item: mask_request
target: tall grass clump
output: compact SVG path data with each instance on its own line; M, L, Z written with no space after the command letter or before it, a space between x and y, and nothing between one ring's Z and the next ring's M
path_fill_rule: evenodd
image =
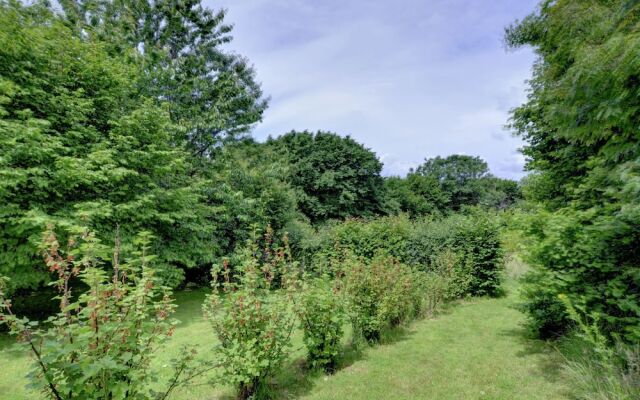
M576 397L582 400L632 400L640 398L640 344L627 344L617 339L611 340L600 331L599 316L594 314L590 315L586 313L584 307L579 307L571 303L567 296L560 294L559 299L565 306L568 314L575 323L575 330L572 337L565 339L565 351L573 346L573 354L569 354L564 366L564 371L573 383Z

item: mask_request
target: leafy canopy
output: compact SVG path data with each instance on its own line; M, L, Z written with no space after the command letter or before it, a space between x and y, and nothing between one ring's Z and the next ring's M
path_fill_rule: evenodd
M532 260L538 267L537 275L545 275L541 282L554 282L551 293L548 287L529 288L529 300L549 304L548 310L564 309L555 295L566 294L569 301L600 324L605 333L622 335L626 340L637 341L640 337L640 252L640 137L637 130L640 125L640 59L636 56L640 50L640 3L627 0L601 1L594 0L576 1L541 1L538 11L506 29L506 42L513 47L531 45L538 54L527 102L512 112L512 128L528 142L523 151L528 158L528 168L535 172L526 191L552 214L540 213L535 224L529 224L532 237L536 238L532 252ZM551 322L559 320L561 316L540 312ZM545 321L537 321L537 325L543 326Z
M61 4L65 21L75 30L76 36L93 38L106 44L112 55L131 54L142 59L141 67L142 71L138 86L145 96L167 103L172 121L185 129L176 133L175 140L186 140L189 149L196 155L208 156L223 142L247 133L261 118L267 104L252 67L244 57L223 48L231 41L232 26L224 23L226 10L213 11L203 6L201 0L62 0Z
M290 166L287 181L297 190L300 210L313 222L320 222L329 219L343 219L347 217L372 216L382 211L382 201L383 181L380 175L382 165L373 152L349 137L342 137L336 134L327 132L297 132L293 131L274 139L269 139L268 144L286 157Z
M12 276L13 287L34 287L50 278L48 273L34 266L39 236L48 221L64 226L84 221L103 240L109 241L118 222L123 228L123 239L141 230L150 230L158 239L154 251L158 256L159 273L169 279L180 280L172 265L193 266L207 261L211 237L203 220L210 211L201 201L202 180L190 174L189 154L181 147L172 144L172 136L181 129L171 121L169 107L147 98L139 92L137 85L140 81L137 63L110 55L103 43L82 40L45 8L0 3L0 273Z

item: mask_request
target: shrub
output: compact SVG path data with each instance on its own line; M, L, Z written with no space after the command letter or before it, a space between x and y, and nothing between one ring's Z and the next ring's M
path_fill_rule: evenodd
M360 336L370 343L379 341L381 333L385 328L398 325L413 315L417 301L415 296L417 292L411 269L407 266L388 256L380 256L373 259L369 265L361 259L351 257L345 260L344 270L345 276L345 290L349 313L355 334Z
M200 173L194 172L191 154L181 145L184 121L173 121L165 96L152 96L157 102L140 95L147 77L140 72L139 57L118 56L104 43L76 33L59 14L41 7L47 3L2 1L0 7L0 273L12 277L7 290L38 289L49 284L50 275L46 269L32 267L38 264L38 244L44 220L55 221L56 226L72 223L89 226L103 242L112 244L114 225L122 223L123 245L129 244L140 230L149 230L154 234L153 251L157 256L153 266L159 275L164 268L173 269L166 274L167 282L179 283L181 276L175 268L190 268L211 263L212 233L211 215L214 210L203 199L207 183ZM154 89L166 86L153 84L145 87Z
M303 286L297 311L300 321L300 325L303 332L303 340L307 349L309 365L314 368L319 367L330 373L334 370L340 350L340 341L344 333L343 326L346 318L341 290L338 280L331 281L327 276L314 279L308 278Z
M424 293L424 299L422 304L421 311L428 316L432 316L436 314L446 300L447 282L444 277L432 272L425 273L422 282L422 286Z
M204 313L211 324L220 344L218 353L224 379L237 387L239 397L244 399L264 393L267 388L265 380L277 370L287 355L287 351L290 346L290 336L295 325L295 317L293 305L294 292L297 288L296 269L292 261L287 247L272 249L269 230L266 235L267 247L260 252L255 240L244 249L243 262L236 269L237 275L232 277L229 265L225 260L221 266L213 268L213 292L207 298L203 306ZM280 290L272 290L277 278Z
M481 212L474 212L469 215L454 215L441 220L425 220L417 223L406 245L407 253L405 257L405 262L427 271L434 271L439 268L437 260L443 252L449 251L455 253L460 259L456 268L457 279L467 288L461 295L499 295L504 265L498 224L492 220L489 214ZM466 278L461 274L467 274Z
M381 253L392 256L399 260L404 260L408 245L407 240L413 228L411 221L405 215L390 217L384 217L368 220L349 219L343 223L330 226L331 233L329 237L331 242L324 244L328 247L338 247L349 251L357 256L371 259Z
M428 272L416 271L416 278L415 279L419 286L420 305L417 309L422 314L432 316L438 312L445 303L462 297L467 293L470 280L469 268L461 262L461 257L451 250L446 249L435 258L433 270Z
M416 269L435 272L440 268L439 259L444 252L456 258L450 273L455 281L449 288L459 290L457 297L468 295L499 295L504 267L503 253L500 240L500 226L489 213L471 209L467 215L453 215L443 219L412 221L405 216L384 217L368 220L351 219L341 223L326 225L313 234L318 238L314 241L308 240L304 243L314 243L305 247L304 260L314 260L315 265L321 264L327 259L334 257L341 258L344 250L369 261L379 254L386 254Z
M34 386L42 389L49 399L165 399L176 386L189 380L195 374L190 365L196 351L183 350L181 358L173 361L174 372L165 391L158 393L153 389L157 374L150 368L153 357L174 331L176 322L170 318L174 308L170 290L159 285L149 264L153 257L148 254L149 234L144 234L137 240L140 250L129 263L120 263L119 239L117 240L112 262L114 272L109 276L100 266L107 250L91 232L82 232L80 241L71 236L65 249L61 248L53 230L49 229L45 235L43 251L47 267L57 278L54 283L60 293L60 311L47 319L44 324L16 317L3 289L7 279L0 280L0 322L4 322L33 355L35 363L29 376ZM73 277L79 277L89 288L74 299L70 283Z
M534 328L544 337L548 325L559 323L560 333L566 331L568 315L557 299L558 294L565 294L572 303L584 305L589 312L600 314L599 329L611 340L617 335L626 343L637 343L640 339L640 301L638 295L638 260L626 259L620 255L636 252L639 247L634 244L638 235L627 231L628 227L600 220L587 213L566 210L553 213L538 211L524 217L521 223L527 237L526 259L533 269L525 280L524 307Z
M536 335L544 339L556 338L568 332L574 326L567 312L565 306L560 300L557 295L561 289L558 286L558 281L549 278L549 272L535 268L525 274L522 280L521 293L522 301L519 306L520 310L524 312L527 317L527 327Z
M569 354L563 370L574 383L576 398L583 400L630 400L640 398L640 346L626 344L616 339L612 342L601 332L598 321L600 317L596 314L592 315L587 314L586 307L573 305L567 296L561 294L558 298L564 305L570 318L575 322L577 328L574 332L574 337L565 340L564 347L565 353L568 347L566 343L577 344L579 356Z

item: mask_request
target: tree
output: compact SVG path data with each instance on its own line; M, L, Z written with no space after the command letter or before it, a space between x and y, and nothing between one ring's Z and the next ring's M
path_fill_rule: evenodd
M429 214L436 214L441 212L445 209L449 199L446 193L441 190L440 184L436 178L432 176L426 176L411 172L405 178L397 177L393 177L385 178L385 189L389 204L388 206L391 210L409 213L412 216L419 216Z
M349 137L342 137L336 134L322 131L316 133L292 131L276 139L268 139L268 145L285 155L290 166L288 181L297 190L300 210L313 222L320 222L330 219L340 219L348 217L360 217L374 215L382 211L383 180L380 175L382 165L373 152Z
M452 155L443 158L439 156L434 158L428 159L413 172L409 173L408 178L414 175L426 177L438 183L441 191L448 199L441 211L458 211L464 206L471 206L480 205L492 208L505 208L514 203L519 196L519 190L516 182L511 180L498 178L490 174L487 163L479 157L463 155Z
M493 176L488 176L483 178L479 181L481 190L481 196L479 200L479 205L488 208L503 210L511 206L522 198L521 190L518 182L508 179L504 179Z
M186 141L190 150L196 155L208 156L224 141L233 139L250 131L254 124L260 121L268 104L255 77L255 72L246 59L234 53L226 51L221 47L230 42L232 26L224 24L225 10L215 12L202 6L201 0L60 0L66 22L73 28L79 38L89 37L108 43L111 54L131 54L138 59L143 71L138 89L147 96L168 104L172 121L185 129L176 132L176 142Z
M536 173L525 192L535 195L547 212L540 212L529 233L536 239L531 253L536 275L553 284L529 288L529 301L539 301L543 294L548 308L537 313L542 315L552 309L561 309L557 295L563 294L605 332L611 336L618 335L631 342L640 340L640 277L638 270L640 255L640 143L637 128L640 124L640 60L637 56L640 46L637 30L640 25L640 4L629 0L599 1L594 0L576 1L542 1L538 11L506 29L506 42L513 47L531 45L538 54L527 102L512 112L512 128L529 143L523 150L528 157L528 168Z
M298 210L295 190L286 182L287 164L273 149L249 139L225 145L215 159L210 163L211 167L206 171L209 181L207 192L207 202L214 210L211 221L215 230L216 244L215 253L217 257L227 257L246 244L256 228L269 226L276 231L276 238L282 234L286 225L295 219L304 218ZM209 267L205 270L209 274Z
M50 13L41 7L25 7L13 2L0 6L0 273L11 276L14 288L35 287L51 279L49 271L33 267L40 234L49 220L62 227L84 222L104 241L109 242L117 225L122 225L123 240L144 229L156 236L159 273L175 284L181 277L175 266L192 267L210 260L211 236L205 221L210 209L202 202L202 179L190 176L189 154L181 147L173 146L172 135L180 129L171 122L168 107L141 96L136 88L140 76L137 65L109 55L102 43L81 40Z

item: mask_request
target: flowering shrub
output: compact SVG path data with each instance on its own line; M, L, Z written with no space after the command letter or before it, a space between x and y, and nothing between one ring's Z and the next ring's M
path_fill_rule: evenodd
M300 320L300 326L303 333L303 340L307 349L309 366L322 368L328 372L332 372L335 368L340 349L340 341L344 333L343 328L346 318L344 307L344 302L339 281L329 279L327 275L314 279L306 279L299 297L299 303L297 309L297 313Z
M270 228L265 235L265 249L260 252L254 240L244 249L243 261L234 272L237 276L231 276L231 269L227 261L212 270L213 280L213 292L207 298L203 306L204 314L211 324L220 344L218 353L224 379L237 387L239 397L245 399L261 393L266 388L265 380L278 369L288 354L290 343L290 337L295 325L294 300L298 285L296 264L292 262L286 241L283 248L272 248L271 233ZM277 277L279 289L272 289Z
M117 238L112 261L113 271L109 276L101 265L107 250L91 232L79 231L79 241L72 236L63 250L55 234L50 227L44 235L43 253L47 267L57 277L53 283L59 291L60 311L43 324L16 316L12 311L11 302L5 295L6 279L0 280L0 319L31 353L34 359L33 369L29 376L33 386L41 388L48 398L59 400L68 399L165 399L174 388L190 379L195 374L190 365L196 353L185 350L181 358L173 361L174 373L163 393L154 391L156 375L150 368L152 358L165 340L173 334L176 322L170 318L175 308L168 288L159 286L149 262L154 258L148 254L149 234L142 234L136 243L141 249L135 253L136 258L125 264L120 261L120 244ZM78 277L89 287L87 291L75 297L72 293L72 283Z

